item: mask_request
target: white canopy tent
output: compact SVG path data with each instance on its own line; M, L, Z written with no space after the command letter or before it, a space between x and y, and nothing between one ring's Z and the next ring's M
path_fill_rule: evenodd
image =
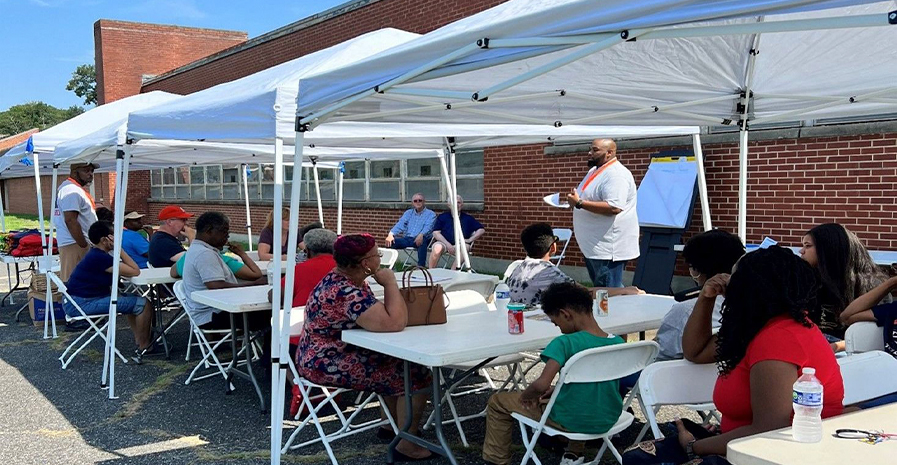
M298 128L304 131L334 121L509 123L568 125L589 125L607 121L629 125L737 125L740 130L739 236L746 236L747 139L750 124L894 112L896 107L897 27L884 27L897 23L894 3L857 0L803 1L799 0L743 1L512 0L484 12L468 17L356 64L302 80L298 100Z

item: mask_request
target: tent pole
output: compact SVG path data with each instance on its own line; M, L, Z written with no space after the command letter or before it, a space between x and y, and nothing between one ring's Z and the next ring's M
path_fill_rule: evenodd
M253 242L250 211L250 205L248 187L248 164L241 164L243 187L245 202L246 221L246 225L248 240L248 251L253 252Z
M445 182L449 200L448 204L452 213L453 221L453 228L455 232L455 246L456 250L455 257L455 264L460 270L461 264L461 244L463 241L463 236L461 233L461 229L458 215L457 202L451 200L456 198L452 187L451 178L447 163L445 159L446 153L450 151L447 143L446 150L439 153L439 158L443 174L443 178Z
M37 195L37 203L39 226L41 237L41 241L44 255L47 255L48 248L48 242L46 236L46 231L44 225L45 218L44 213L42 195L42 190L40 177L39 154L35 152L32 153L35 180L35 184Z
M274 253L272 259L273 273L272 294L272 307L271 368L272 384L271 407L271 460L272 464L280 462L280 447L281 441L279 431L282 427L282 409L278 411L279 405L277 392L280 385L280 349L281 307L278 303L283 300L283 289L277 283L283 269L282 254ZM274 196L273 225L282 225L282 214L284 205L283 192L284 177L283 140L278 137L275 141ZM282 227L273 227L273 244L282 244ZM291 205L291 211L295 209L296 205Z
M343 185L345 169L345 162L340 162L338 172L338 190L337 209L338 207L337 216L337 227L336 232L338 236L342 234L343 205Z
M5 221L5 215L3 199L6 195L5 182L3 185L3 191L0 195L0 228L2 228L2 232L6 233L7 231ZM6 266L7 272L8 288L12 289L11 274L10 264L7 263Z
M311 158L313 175L316 193L317 204L319 221L323 226L324 220L322 202L320 190L320 184L316 158ZM300 170L302 165L293 165L296 166L300 166Z
M747 193L748 141L748 130L743 128L739 133L739 174L738 197L738 236L746 244L746 213Z
M44 255L45 262L44 266L38 268L44 268L46 287L45 299L46 307L44 325L44 339L48 339L48 322L52 321L52 338L58 338L55 316L55 311L50 311L52 299L51 283L48 276L52 271L52 255L54 232L54 224L52 219L55 215L57 197L55 193L57 189L58 175L58 164L54 163L53 168L51 191L51 201L50 210L51 219L47 236L48 245Z
M696 158L698 174L698 186L704 231L712 230L711 216L706 181L706 174L704 164L704 159L700 136L699 134L693 134L693 152Z
M113 258L119 258L122 253L122 236L124 211L126 202L127 183L128 179L127 172L130 159L131 145L127 144L116 151L116 186L114 200L114 224L113 229L114 239ZM112 285L110 301L109 316L107 331L106 359L108 364L108 399L116 399L115 390L115 359L117 316L117 300L119 296L120 266L115 259L116 264L112 269ZM106 370L104 370L103 385L106 385Z
M460 238L458 251L462 259L463 264L465 264L469 272L472 268L466 241L463 234L463 229L460 225L460 211L457 207L457 198L459 195L457 187L456 152L452 144L450 147L450 171L452 183L452 191L454 195L452 199L455 205L455 216L457 217L456 238ZM459 271L464 265L458 267Z

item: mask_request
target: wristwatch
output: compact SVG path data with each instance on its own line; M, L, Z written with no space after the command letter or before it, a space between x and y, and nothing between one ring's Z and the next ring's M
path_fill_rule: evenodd
M584 200L580 199L575 203L574 207L578 209L582 209L583 207L583 201Z
M693 460L697 458L697 456L694 452L693 450L693 446L696 441L696 439L692 439L686 444L685 449L686 454L688 458L688 460Z

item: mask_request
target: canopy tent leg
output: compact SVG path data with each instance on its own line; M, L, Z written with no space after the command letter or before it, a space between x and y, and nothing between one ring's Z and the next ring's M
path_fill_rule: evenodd
M246 226L248 239L248 251L253 252L253 240L251 223L250 208L248 185L248 175L249 165L245 164L241 164L242 174L243 188L245 203Z
M312 158L312 168L315 186L317 203L319 221L323 226L324 220L322 202L320 190L319 176L317 166L316 164L317 162L316 158ZM297 166L301 167L301 165L293 165ZM294 172L294 179L296 176ZM299 178L301 181L301 174ZM297 198L297 205L299 200Z
M701 141L699 133L693 136L693 151L696 158L698 174L698 187L700 202L702 213L702 223L705 231L709 231L713 229L712 227L709 200L707 191L706 174L704 164L704 159Z
M114 205L114 240L113 257L120 257L122 253L122 239L123 221L127 191L128 173L131 151L131 145L127 144L116 152L116 187L113 201ZM107 343L104 357L108 371L108 399L116 399L115 390L115 357L117 318L117 300L119 296L120 266L112 266L112 285L111 293L107 332ZM104 368L103 385L106 385L106 370Z
M746 210L747 204L747 188L748 150L748 131L744 129L739 132L739 174L738 197L738 218L737 225L739 238L746 244L746 220L747 214Z
M53 302L50 282L48 274L52 272L52 255L54 232L54 223L52 219L55 216L57 196L56 195L58 179L58 165L54 163L52 177L50 214L51 218L47 238L48 247L46 248L44 253L45 261L43 265L46 285L45 298L46 306L44 325L44 339L48 339L48 322L52 322L52 338L58 338L55 316L55 311L48 311L52 307L51 302Z
M461 234L461 230L457 206L457 202L453 201L449 201L449 206L452 213L453 221L453 228L455 232L455 240L456 252L455 256L456 264L460 269L461 263L461 243L463 243L463 235ZM453 190L447 162L445 161L446 153L451 150L447 148L444 152L440 153L439 158L443 174L443 179L445 183L449 198L454 199L455 195Z
M451 187L450 204L451 204L454 217L454 224L456 243L456 266L460 271L465 265L468 270L472 270L472 267L466 243L460 223L460 212L457 207L457 198L458 194L457 185L456 160L456 153L453 145L447 139L447 145L450 157L449 161L450 165Z
M0 193L0 228L2 228L2 232L5 233L7 232L5 221L5 209L3 199L5 195L5 189L1 195ZM12 290L13 284L12 286L10 265L7 262L6 266L7 272L8 287Z
M342 235L343 204L343 184L345 169L345 162L340 162L338 171L337 202L337 226L336 231L337 235Z

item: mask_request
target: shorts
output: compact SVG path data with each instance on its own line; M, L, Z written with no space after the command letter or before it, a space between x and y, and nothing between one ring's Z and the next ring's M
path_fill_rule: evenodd
M87 298L74 296L71 297L86 315L97 315L108 314L111 300L111 296ZM117 303L117 311L119 314L132 315L140 315L144 310L146 299L140 296L124 295L119 295ZM65 312L69 317L76 318L82 316L67 298L63 306Z

